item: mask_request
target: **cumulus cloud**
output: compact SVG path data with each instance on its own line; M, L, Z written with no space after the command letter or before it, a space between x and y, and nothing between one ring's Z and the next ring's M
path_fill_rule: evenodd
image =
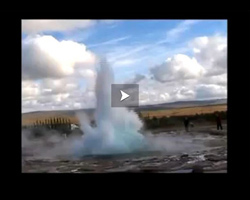
M160 82L154 79L150 79L149 77L145 77L145 78L138 82L140 88L139 95L140 105L154 104L179 101L184 101L200 99L201 100L206 99L227 98L227 75L223 73L223 75L207 77L203 77L199 79L191 79L167 82Z
M187 80L185 80L181 82L159 82L153 79L147 77L142 80L139 83L140 90L139 91L139 97L140 105L153 104L163 103L176 101L183 100L188 99L186 100L193 99L195 96L194 90L195 82L191 82ZM185 87L181 86L185 84Z
M34 97L39 95L40 93L40 89L39 84L36 83L31 81L22 81L22 99L32 99Z
M96 102L94 94L92 92L88 91L75 90L67 93L63 93L44 95L39 95L34 98L35 99L30 99L22 100L22 112L27 112L33 110L45 111L46 110L68 110L84 108L94 108L95 106L95 102Z
M195 96L195 91L194 93L193 88L191 85L187 87L184 86L178 87L172 91L171 90L172 101L190 100L193 100Z
M34 33L48 31L69 31L74 29L85 28L92 26L97 23L96 22L95 20L22 20L22 32L27 33Z
M89 67L95 63L95 55L91 52L87 50L85 45L71 41L59 41L51 36L43 35L45 36L37 35L33 37L28 37L22 41L22 75L23 79L38 79L50 77L54 78L58 78L70 75L74 73L74 68L76 64L84 69L85 66Z
M194 56L201 65L207 70L206 75L207 76L219 75L223 74L227 72L227 38L223 36L217 35L209 37L206 36L202 37L198 37L191 41L190 46L193 48Z
M50 95L64 93L72 92L80 89L80 86L77 80L67 79L45 79L41 81L41 85L42 95Z
M165 93L160 94L160 100L164 101L162 102L166 102L170 99L170 95L169 94L165 92Z
M193 57L182 54L178 54L169 58L162 64L153 67L149 70L153 76L152 83L143 83L152 85L148 89L147 94L153 93L149 90L154 90L154 95L147 95L147 100L145 100L145 93L143 102L148 102L153 101L152 96L155 100L157 97L160 101L163 99L168 99L168 101L190 100L194 99L227 98L227 38L219 35L208 37L207 36L201 37L194 38L189 44L189 48L193 49ZM166 91L170 98L166 98L163 93L165 93ZM163 92L155 92L157 90Z
M83 108L92 108L95 106L95 102L94 87L90 87L85 84L83 88L81 85L81 81L86 79L80 79L73 77L68 78L56 79L48 78L44 79L36 81L37 80L22 80L22 111L25 112L37 110L43 111L46 110L68 110Z
M75 68L75 74L74 74L76 77L88 79L95 79L97 75L95 69L91 67L92 68L85 67L87 68L83 67L81 68Z
M183 79L189 79L200 78L204 76L216 76L224 74L227 72L227 38L219 35L208 37L206 36L202 37L198 37L194 39L189 43L189 47L193 49L194 56L191 59L189 56L182 54L177 54L172 57L167 59L167 61L155 67L151 68L151 72L156 80L162 82L173 81Z
M65 104L65 100L68 98L69 94L67 93L60 93L58 94L54 94L46 96L42 95L41 95L37 98L37 102L40 104L44 104L50 106L48 105L61 106ZM53 105L52 103L53 101Z
M177 81L181 79L187 79L198 78L202 76L205 72L205 69L199 64L195 58L191 58L183 54L178 54L170 58L164 63L155 67L151 68L151 72L156 80L161 81L159 82Z

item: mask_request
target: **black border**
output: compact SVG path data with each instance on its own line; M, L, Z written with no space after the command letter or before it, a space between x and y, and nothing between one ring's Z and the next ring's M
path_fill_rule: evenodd
M205 180L208 178L224 178L235 175L248 176L250 171L249 160L249 140L249 126L249 105L250 101L249 96L249 75L250 70L249 55L250 17L249 12L237 11L238 12L218 11L185 11L171 12L167 11L163 12L146 11L102 12L98 11L80 12L58 12L52 11L42 12L34 11L32 12L18 12L4 13L3 19L11 15L12 19L5 20L4 28L1 33L6 43L4 50L7 54L5 58L7 59L6 63L2 65L8 81L8 74L12 77L12 86L7 85L3 85L6 94L13 97L3 98L8 101L3 105L10 105L11 109L10 117L15 119L15 126L12 120L10 126L12 130L7 130L8 139L12 144L7 143L7 146L11 145L12 153L8 153L9 162L8 167L8 172L21 172L21 154L20 150L21 138L20 134L21 120L21 106L20 102L21 90L21 56L21 19L74 19L143 19L228 19L228 174L202 174L192 175L168 174L132 175L147 182L149 177L155 177L173 181L177 177L184 177L189 178L200 177ZM105 178L117 177L118 175L111 174L101 175L92 175L84 174L85 181L91 181L95 177ZM130 183L132 176L129 174L119 174L119 178L129 178ZM63 176L59 175L50 175L63 180L66 176L75 177L77 175L65 175ZM37 174L33 177L37 178L46 177L46 175ZM31 177L31 174L21 174L26 178ZM7 72L4 70L11 70Z

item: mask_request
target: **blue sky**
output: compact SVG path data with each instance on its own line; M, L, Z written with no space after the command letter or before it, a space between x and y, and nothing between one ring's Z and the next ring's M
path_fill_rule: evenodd
M113 65L117 80L123 80L136 73L147 73L150 67L163 62L168 58L166 57L179 53L184 53L189 56L192 56L191 49L187 47L188 42L195 37L204 36L211 36L215 34L227 35L227 20L115 20L109 23L98 23L94 26L82 29L75 29L71 31L64 32L54 31L45 31L41 34L47 35L51 35L60 41L63 40L72 40L76 42L85 44L89 50L98 55L107 55L112 61L117 59L117 63ZM182 28L183 23L188 21L192 22ZM23 39L27 35L23 33ZM180 30L175 32L172 30Z
M102 20L88 20L92 22L72 22L72 24L65 22L68 20L46 20L46 22L27 20L26 24L22 24L22 40L25 40L26 37L35 34L53 36L57 41L68 40L73 41L79 44L84 44L89 51L98 56L105 55L112 66L115 74L115 83L126 83L137 75L143 75L150 79L153 75L150 70L162 64L170 57L180 54L187 55L191 60L194 56L193 46L189 44L196 38L205 36L209 38L209 43L203 51L204 55L211 55L216 59L220 59L220 53L217 55L213 54L221 43L221 38L213 39L213 36L218 35L227 38L227 20L112 20L108 21ZM186 85L179 84L174 88L170 88L169 91L178 91L182 87L186 87L195 92L195 84L190 88ZM82 88L86 88L87 80L81 79L79 82ZM218 95L213 93L215 87L210 85L206 89L213 95ZM206 66L209 60L205 60L201 65L207 69L211 63ZM212 84L204 78L204 84L202 81L201 88L205 84ZM195 67L191 69L193 64L191 64L190 69L193 74ZM40 54L38 55L38 62L40 62ZM182 66L186 74L185 66ZM34 79L37 84L39 80ZM156 82L155 87L160 84ZM204 59L209 59L209 57L204 57ZM171 66L165 66L166 69ZM37 71L38 74L43 71ZM31 66L35 70L35 66ZM61 66L57 66L59 70ZM220 80L224 80L223 76ZM88 25L83 26L84 23ZM164 71L169 73L167 70Z
M129 43L138 42L154 42L160 39L164 39L166 36L166 32L169 31L179 25L180 23L186 20L118 20L109 24L105 24L99 23L94 26L84 30L79 29L71 31L66 33L60 32L45 32L43 33L55 36L59 40L67 39L71 39L76 41L85 43L87 46L104 42L114 39L121 38L127 36L131 36L128 40ZM194 37L202 35L210 35L218 32L222 33L226 33L227 29L227 20L193 20L198 22L190 28L185 33L182 37L183 40ZM120 41L121 44L127 44L127 41Z
M69 39L85 44L89 50L97 54L108 54L112 59L118 58L118 63L113 65L117 80L123 80L134 75L134 74L139 73L145 74L151 66L162 63L169 56L179 53L184 53L187 55L191 55L190 49L185 48L188 42L195 37L204 36L210 36L216 34L227 35L227 20L195 20L190 24L183 28L180 28L180 31L173 32L173 34L168 34L177 29L187 20L123 20L107 24L100 23L94 26L84 30L76 30L65 33L49 33L60 40Z
M71 31L62 32L56 31L45 31L41 34L47 35L51 35L60 41L63 40L71 40L76 42L85 44L89 50L98 55L105 55L113 61L118 60L113 65L115 76L117 82L123 82L139 73L140 74L147 74L150 67L161 63L171 56L178 53L184 53L189 56L192 56L191 49L187 47L189 41L196 37L205 36L211 36L216 34L227 35L227 20L115 20L108 23L98 23L94 26L82 29L75 29ZM25 38L27 34L23 34L23 38ZM191 22L186 25L182 26L187 22Z

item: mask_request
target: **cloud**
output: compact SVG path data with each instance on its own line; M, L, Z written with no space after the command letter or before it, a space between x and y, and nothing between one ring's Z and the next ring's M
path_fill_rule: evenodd
M114 39L104 42L96 44L90 45L92 44L88 45L89 48L98 46L109 45L117 44L118 42L123 41L131 37L129 36L124 36L126 37L122 37Z
M199 78L205 73L205 69L199 64L195 58L191 58L183 54L177 54L162 64L154 67L150 70L156 80L161 81L159 82L177 81L182 79L186 79Z
M194 56L191 59L189 56L182 54L178 54L173 56L169 58L163 63L152 68L151 67L151 72L155 79L161 82L172 81L183 79L198 79L202 78L207 83L211 83L215 82L219 84L226 84L225 76L227 69L227 38L219 35L208 37L206 36L202 37L198 37L189 42L189 47L193 49ZM212 77L211 80L203 78L204 77ZM220 78L220 80L216 80L216 76ZM224 74L224 77L220 76Z
M62 93L51 93L46 95L42 93L31 98L22 99L22 112L26 112L38 110L40 111L51 110L71 110L83 108L94 108L95 104L95 97L93 92L91 91L74 89L72 90L59 91Z
M199 100L206 99L227 98L227 74L222 74L224 75L206 77L204 76L198 79L182 79L178 81L160 82L155 79L150 79L148 76L138 82L140 89L139 97L140 101L140 105L155 104L170 102L192 100L201 99Z
M22 32L27 33L35 33L49 31L68 31L76 29L85 28L91 27L92 26L96 24L96 21L94 20L22 20Z
M191 28L191 26L201 21L202 20L185 20L180 23L175 27L174 28L169 30L168 32L167 30L167 36L166 41L163 41L166 42L170 42L175 40L180 37L183 33ZM163 43L163 42L162 40L161 43Z
M139 91L139 97L140 105L154 104L170 102L178 100L182 98L184 98L185 94L187 98L191 98L189 93L191 92L187 91L180 91L182 88L182 83L180 82L164 82L166 83L159 82L154 79L150 79L149 77L145 77L145 78L138 82L140 90ZM186 85L188 83L184 82L185 86ZM186 87L189 88L190 84ZM179 95L178 97L176 96Z
M91 86L85 84L86 87L81 87L81 81L86 79L83 79L72 76L73 77L69 77L58 79L48 78L42 79L38 81L34 80L22 80L22 104L23 112L38 110L66 110L79 109L79 105L81 105L80 109L81 108L87 108L94 107L95 105L94 84Z
M172 56L179 53L184 53L191 50L191 49L186 46L183 45L185 44L180 44L174 47L164 46L157 42L142 43L134 42L136 43L121 44L117 44L111 47L110 49L109 45L101 45L103 46L97 50L99 50L103 53L107 55L107 58L114 68L119 67L135 67L136 64L139 68L139 65L144 65L144 67L148 68L148 67L156 64L160 61L158 60L162 60L167 56ZM117 40L121 40L126 39L126 38L122 37L124 38L117 38ZM114 41L110 41L113 42L117 41L116 40L115 38Z
M214 99L221 98L226 98L227 96L227 87L223 86L216 85L212 84L208 85L201 84L196 87L196 98L199 99L209 99L216 98Z
M75 65L80 66L83 68L94 64L96 60L95 55L91 52L87 50L85 45L71 41L59 41L51 36L45 35L43 36L37 35L33 37L28 37L22 41L22 75L23 79L39 79L49 77L59 78L73 74Z
M112 24L122 21L120 20L98 20L102 23L108 24Z
M109 59L110 62L116 62L120 60L120 59L124 59L129 57L130 56L140 52L148 48L153 45L142 45L136 46L138 45L131 45L133 46L128 46L118 47L114 49L110 52L107 55Z
M40 88L38 84L34 82L30 81L22 81L22 98L25 99L34 97L39 95L40 93Z
M134 77L129 79L124 82L124 84L136 84L146 78L146 76L141 74L135 74Z
M207 73L206 76L210 76L223 74L227 72L227 37L218 35L214 35L216 36L206 37L208 36L198 37L196 38L190 42L190 47L192 47L193 48L194 56L197 60L203 67L207 69Z
M170 96L168 93L163 93L165 94L161 94L160 97L163 101L169 101L167 100L171 97Z
M132 59L122 59L113 61L112 63L114 67L131 67L131 65L136 63L136 62L140 61L140 59L136 59L130 58Z
M206 99L227 98L227 37L219 35L212 36L207 36L195 38L189 42L188 47L193 50L193 57L178 54L169 58L162 64L154 66L150 71L154 78L145 82L139 87L143 87L143 84L147 84L151 86L147 90L148 95L153 93L153 95L149 96L147 100L143 100L146 104L150 102L160 102L164 99L169 102L183 100ZM163 93L165 93L166 91L170 98L166 98Z
M200 80L199 82L205 84L211 84L223 86L227 86L227 73L224 73L224 74L212 76L205 76L201 79Z
M227 88L228 87L214 84L204 84L198 81L194 81L174 82L166 82L162 83L155 80L144 79L142 82L139 82L140 88L139 99L140 105L144 105L155 104L170 102L180 101L197 100L197 99L201 100L210 99L227 98Z
M44 95L51 95L65 93L69 93L73 91L79 90L80 88L80 84L79 86L78 80L74 80L66 78L67 79L47 79L49 78L45 79L40 82L41 94Z
M137 83L145 78L145 75L138 74L137 73L131 82L132 84L136 84Z
M171 91L170 95L172 96L172 101L176 101L189 100L193 100L195 97L195 92L192 87L192 86L188 85L190 86L185 87L187 86L182 86L178 87L172 91Z

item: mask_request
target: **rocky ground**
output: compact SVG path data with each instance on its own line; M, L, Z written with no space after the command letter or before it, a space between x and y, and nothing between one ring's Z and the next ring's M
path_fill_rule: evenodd
M23 166L22 171L25 172L52 173L100 173L107 172L111 173L118 172L144 172L167 173L226 173L227 171L227 149L224 147L219 147L209 151L198 152L190 154L170 155L151 155L143 156L135 158L131 158L111 156L103 156L87 158L80 160L41 160L37 159L33 160L23 160Z
M39 159L27 156L23 156L22 163L22 172L49 173L100 173L143 172L166 173L227 173L227 138L226 131L218 131L207 127L199 130L194 129L187 134L194 139L192 139L193 144L204 143L204 149L175 152L144 152L131 154L96 156L87 156L80 159ZM184 134L177 131L171 131L166 134L176 135L177 138L179 134Z

